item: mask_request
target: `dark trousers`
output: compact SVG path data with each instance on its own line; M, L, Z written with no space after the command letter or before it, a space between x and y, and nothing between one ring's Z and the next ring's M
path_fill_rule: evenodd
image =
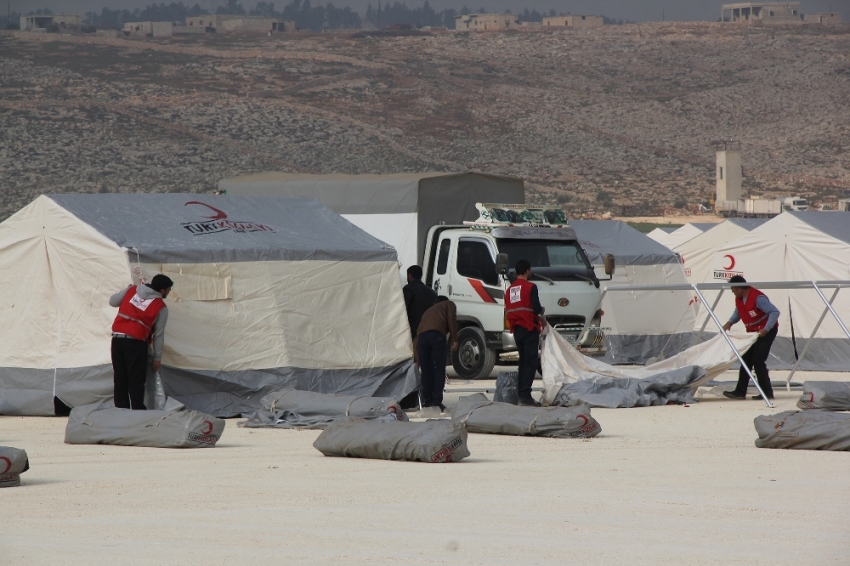
M148 357L148 344L144 341L127 338L112 337L111 354L114 376L114 404L118 408L145 410L144 399Z
M515 326L513 333L518 350L519 355L518 378L518 397L521 399L527 399L531 397L531 389L537 368L539 356L539 341L540 335L537 330L530 331L520 326Z
M778 325L776 325L763 337L758 337L756 341L747 352L742 355L742 357L748 367L753 369L759 385L764 393L769 397L773 398L773 392L766 361L769 355L772 344L778 332ZM748 385L750 380L743 366L739 371L739 378L734 393L740 396L746 395Z
M422 386L421 390L423 407L436 406L441 405L443 401L443 393L445 385L447 350L447 340L444 334L436 330L432 330L417 335L417 349L422 381Z

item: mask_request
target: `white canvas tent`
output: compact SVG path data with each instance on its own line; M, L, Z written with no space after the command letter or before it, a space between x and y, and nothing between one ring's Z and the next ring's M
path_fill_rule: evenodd
M0 414L48 415L54 413L54 396L70 408L110 398L113 390L110 356L111 325L117 310L108 306L108 296L138 279L131 272L137 266L147 279L162 271L176 282L168 300L169 314L161 373L166 394L197 410L221 416L234 415L257 408L263 394L288 387L326 392L404 396L418 385L412 365L410 336L400 290L396 252L314 200L249 198L180 194L44 195L0 224L0 345Z
M686 276L689 283L695 283L708 282L712 280L711 270L713 265L714 255L717 250L768 221L767 219L732 218L713 225L701 234L677 246L672 250L680 255L684 266Z
M523 180L517 178L469 172L461 173L432 173L373 175L316 175L264 172L219 180L218 187L230 195L314 198L375 237L391 245L397 250L403 274L407 267L421 262L425 247L428 230L439 223L457 224L478 219L479 213L475 206L476 202L524 204L525 200Z
M662 353L667 357L689 347L695 311L690 293L679 291L639 291L624 293L607 293L601 305L604 313L602 325L611 329L606 337L607 352L606 359L609 363L642 363ZM661 285L686 283L683 267L675 253L622 222L611 220L574 220L570 222L604 286L623 285ZM612 281L604 281L604 256L609 253L615 256L616 270Z
M783 213L719 249L714 255L711 277L712 281L723 281L738 273L751 282L766 281L850 280L850 215L840 212L823 212L807 211ZM770 290L765 293L781 311L779 332L772 350L771 367L786 368L794 365L796 358L802 351L824 309L824 304L815 290ZM850 364L850 341L832 317L828 314L800 365L800 369L846 371ZM833 305L846 324L850 317L850 293L840 291ZM734 307L733 299L727 291L716 310L721 320L727 320Z

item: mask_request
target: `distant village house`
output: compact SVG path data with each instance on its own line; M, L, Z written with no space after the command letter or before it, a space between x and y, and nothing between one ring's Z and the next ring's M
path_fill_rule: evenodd
M53 26L57 26L60 30L67 29L81 28L81 16L77 15L61 14L53 14L51 15L32 15L22 16L20 20L20 29L23 31L44 32Z
M802 23L802 19L799 2L743 2L745 3L724 4L721 8L721 21L755 24L785 24Z
M514 28L520 27L517 16L512 14L502 13L504 14L473 14L456 16L456 30L495 31L503 31Z
M168 37L172 36L173 32L172 22L160 22L147 21L143 22L124 22L124 34L143 35L150 37Z
M591 28L602 27L604 24L604 19L600 16L570 15L565 16L549 17L543 17L542 24L544 28L553 27L586 28Z
M258 32L267 33L273 31L290 31L285 29L287 22L261 16L227 15L206 15L194 17L186 18L186 27L193 28L209 29L218 32ZM294 22L289 22L291 25L294 32Z

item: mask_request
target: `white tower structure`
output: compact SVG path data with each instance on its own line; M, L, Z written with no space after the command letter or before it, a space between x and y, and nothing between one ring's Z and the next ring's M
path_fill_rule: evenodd
M741 152L739 143L733 141L723 142L722 149L718 149L716 153L716 192L715 211L724 210L724 203L733 203L737 206L737 202L742 196L741 188L742 178Z

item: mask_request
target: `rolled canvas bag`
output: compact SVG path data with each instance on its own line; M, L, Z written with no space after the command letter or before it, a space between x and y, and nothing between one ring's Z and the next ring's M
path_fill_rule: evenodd
M590 415L590 408L586 405L578 405L566 407L541 407L521 406L491 401L482 392L471 396L461 397L452 410L451 417L453 421L465 424L469 432L529 436L541 436L563 438L591 438L601 433L601 425Z
M335 419L348 416L370 420L379 420L387 422L409 420L396 399L376 397L343 395L296 390L280 390L265 395L261 400L262 409L251 414L246 421L240 422L239 426L251 428L265 427L286 428L322 429Z
M839 413L817 410L815 411L787 411L771 415L762 415L754 419L754 424L759 437L754 443L758 448L773 448L840 451L850 450L850 413Z
M167 410L134 410L117 408L100 403L77 407L72 410L66 427L65 442L69 444L103 444L171 448L213 448L220 438L225 427L225 421L204 413L182 408Z
M797 407L804 410L811 409L824 409L834 411L850 411L850 384L842 382L816 381L808 381L803 384L803 392L797 403Z
M20 474L26 472L29 468L28 457L25 450L10 447L0 446L0 488L11 487L15 487L20 485Z
M457 462L470 455L467 444L467 432L464 425L447 420L434 420L418 423L397 421L385 423L347 417L334 421L321 433L314 443L314 447L326 456L339 456L394 460L405 460L434 463Z

